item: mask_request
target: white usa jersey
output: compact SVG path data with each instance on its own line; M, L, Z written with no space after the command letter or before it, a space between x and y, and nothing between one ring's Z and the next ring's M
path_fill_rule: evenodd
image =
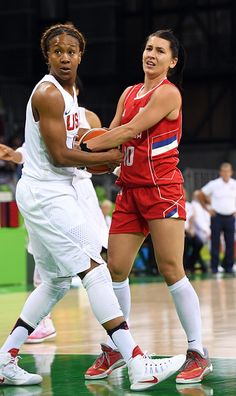
M26 176L43 181L64 181L72 180L75 171L75 167L57 167L53 165L41 134L39 126L39 122L34 120L32 109L32 97L35 91L42 82L51 82L60 91L65 103L64 114L64 118L67 137L66 140L66 144L68 148L72 148L74 136L75 138L79 126L78 111L78 104L75 89L73 97L66 91L52 75L45 75L35 87L28 102L26 112L25 137L25 147L27 154L22 173L22 177Z
M79 116L79 126L80 128L84 128L91 129L91 127L86 118L86 109L83 107L78 106ZM92 176L92 174L83 169L81 169L75 168L75 173L74 182L76 182L81 179L85 179L93 177Z

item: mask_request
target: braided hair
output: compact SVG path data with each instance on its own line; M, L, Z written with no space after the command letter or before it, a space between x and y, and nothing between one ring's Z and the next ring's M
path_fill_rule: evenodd
M63 24L59 24L53 25L44 32L41 39L41 49L46 62L48 62L48 53L50 45L50 41L55 37L64 33L65 33L77 39L78 40L81 54L82 55L84 54L86 42L84 37L83 34L71 23L70 22Z

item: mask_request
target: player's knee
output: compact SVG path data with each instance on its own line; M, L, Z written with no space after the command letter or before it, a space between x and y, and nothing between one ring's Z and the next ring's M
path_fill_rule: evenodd
M172 259L166 260L162 262L160 260L158 263L158 268L160 275L162 275L167 283L168 284L172 284L182 276L183 268L183 267L180 262L179 264L174 258Z
M59 300L60 299L69 291L71 284L71 277L68 277L64 278L56 278L45 282L48 287L59 296Z
M108 261L108 269L111 275L112 281L115 282L122 282L126 280L127 279L127 275L122 269L120 265L115 265L111 262Z
M116 318L121 317L123 318L123 314L121 310L117 299L115 295L112 287L112 283L110 274L106 265L101 265L88 272L82 281L83 285L87 292L93 312L100 324L104 324Z
M87 272L85 276L82 280L82 283L85 289L87 290L96 284L106 284L107 282L111 283L112 282L110 273L108 270L106 265L105 265L102 264L98 266Z

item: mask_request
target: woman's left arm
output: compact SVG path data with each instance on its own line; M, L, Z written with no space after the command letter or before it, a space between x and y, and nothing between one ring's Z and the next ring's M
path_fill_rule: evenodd
M93 151L99 151L119 146L123 143L129 141L141 132L146 130L152 127L165 118L174 120L178 117L181 106L181 96L177 88L171 85L163 85L156 90L148 103L129 123L116 127L115 127L115 122L110 124L112 125L113 129L101 136L91 139L86 145Z

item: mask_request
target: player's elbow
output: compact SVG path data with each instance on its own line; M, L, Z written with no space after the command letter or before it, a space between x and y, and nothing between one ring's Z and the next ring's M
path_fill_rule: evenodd
M52 153L51 156L51 160L52 164L56 167L61 167L65 166L65 158L61 152L59 151L55 153Z

